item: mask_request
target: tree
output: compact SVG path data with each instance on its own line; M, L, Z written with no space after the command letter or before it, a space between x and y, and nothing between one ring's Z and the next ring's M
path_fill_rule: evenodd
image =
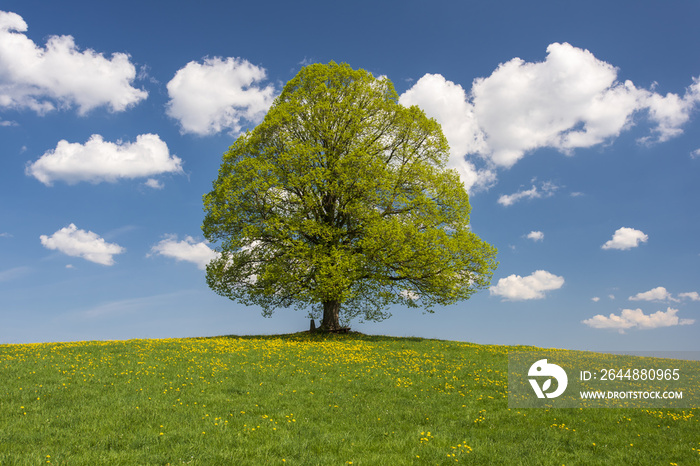
M376 78L366 71L332 63L305 66L284 88L260 125L240 136L225 154L212 191L204 196L205 219L202 228L206 238L217 245L220 256L207 266L207 283L215 292L248 305L259 305L267 317L277 308L311 308L311 316L323 315L320 329L333 330L356 316L370 321L388 318L387 306L399 303L433 312L434 304L446 305L469 298L475 291L488 286L496 265L496 249L479 238L469 227L470 204L467 193L455 170L445 169L449 148L438 122L428 118L418 107L401 107L392 84L386 77Z

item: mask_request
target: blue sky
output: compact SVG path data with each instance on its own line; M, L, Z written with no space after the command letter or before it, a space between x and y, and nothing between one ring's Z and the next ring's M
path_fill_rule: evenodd
M459 304L426 313L395 307L392 318L380 323L352 323L352 328L368 333L594 350L700 350L700 216L698 212L700 163L700 35L698 2L466 2L225 2L221 1L115 2L5 0L0 11L0 343L284 333L307 329L306 313L280 309L272 318L216 295L205 286L203 266L214 253L201 235L202 195L210 190L224 152L240 132L257 125L281 87L307 63L345 62L391 79L405 105L418 105L441 124L451 146L450 167L458 170L471 196L473 231L500 250L492 287Z

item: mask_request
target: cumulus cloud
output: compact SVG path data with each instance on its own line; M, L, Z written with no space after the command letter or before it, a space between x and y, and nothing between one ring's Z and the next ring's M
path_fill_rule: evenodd
M27 165L26 174L34 177L49 187L56 181L63 181L70 184L86 181L94 184L102 182L115 182L120 179L146 177L164 173L182 173L181 159L169 153L167 145L155 134L140 134L133 143L119 141L115 143L102 140L102 136L95 134L84 144L70 143L65 140L59 141L56 148L47 152L35 162Z
M566 44L555 43L548 46L545 62L529 63L517 58L502 64L487 78L478 78L473 82L472 95L477 119L486 136L491 158L498 166L511 167L529 151L543 147L552 147L567 153L578 147L590 147L617 136L629 125L632 113L639 108L642 95L630 81L619 84L615 67L596 58L590 52Z
M507 300L512 301L538 299L544 299L546 291L556 290L562 287L565 281L564 278L543 270L538 270L528 276L524 277L514 274L499 280L497 285L490 287L490 294L500 296Z
M157 254L168 257L174 258L178 261L186 261L191 262L197 265L199 269L204 270L209 262L220 255L208 246L206 242L196 242L191 236L186 236L184 240L178 242L177 235L166 235L165 238L151 248L151 254Z
M653 130L653 135L640 139L640 142L664 142L683 133L681 128L690 118L691 113L700 99L700 78L694 78L693 84L686 89L685 95L681 98L678 94L669 93L665 96L647 91L645 95L644 103L648 108L650 119L658 125Z
M666 311L658 311L652 314L647 315L640 309L623 309L620 316L612 313L607 317L599 314L581 322L593 328L606 329L615 329L622 333L627 329L637 328L638 329L650 329L664 327L683 325L691 325L696 321L693 319L681 319L676 315L679 309L673 309L669 307Z
M602 245L602 249L612 249L625 250L637 247L641 243L647 242L648 236L641 231L631 228L623 227L617 230L616 230L611 240L608 241Z
M275 96L275 89L271 84L263 87L262 82L266 77L266 71L262 68L254 65L243 59L229 57L225 59L216 57L205 59L203 63L192 61L177 72L171 81L166 85L170 99L167 105L167 114L180 122L182 133L193 133L199 135L214 134L227 129L234 133L240 132L244 121L255 123L260 122L271 105Z
M112 112L122 111L146 98L148 93L131 85L137 75L135 67L130 61L129 56L123 53L113 53L109 59L91 49L79 51L72 36L49 36L45 47L38 46L24 34L28 29L27 23L17 13L0 11L0 108L30 109L40 114L44 114L57 108L67 108L76 106L81 115L97 107L108 106Z
M697 294L699 293L694 291L692 292L688 292L680 293L678 296L681 298L686 299L686 298L691 300L692 301L700 301L700 294Z
M125 248L113 243L108 243L102 238L95 233L79 229L73 224L68 225L70 226L60 229L51 236L41 235L40 238L42 245L48 249L57 250L67 255L75 257L80 257L89 261L104 265L110 266L114 264L113 256L125 252Z
M526 237L536 242L539 241L543 241L544 237L544 233L540 231L531 231Z
M476 190L487 187L495 181L496 176L494 171L488 168L477 168L476 163L484 161L466 159L465 154L487 153L487 147L484 140L484 134L480 129L476 120L473 106L468 100L465 90L458 84L448 81L442 76L438 74L425 74L415 85L400 96L399 102L406 107L415 105L424 110L428 116L436 119L441 126L450 146L450 156L447 167L457 170L467 190Z
M700 158L700 149L697 149L691 152L691 158L695 159L696 158Z
M531 189L527 190L522 190L512 194L508 195L501 195L498 200L498 203L505 206L509 206L523 199L530 199L534 198L541 197L541 193L538 192L537 187L533 185Z
M592 301L595 302L599 302L600 300L600 298L596 296L596 297L591 298Z
M150 178L143 184L148 187L159 190L164 188L164 186L162 182L158 180Z
M529 190L522 190L512 194L500 196L497 202L504 206L510 206L523 199L532 199L549 197L553 196L554 193L559 187L550 182L544 182L539 189L534 184Z
M664 287L657 287L645 292L641 292L633 296L631 296L627 299L634 301L666 301L664 300L679 301L673 297Z
M529 152L548 146L570 155L574 149L590 147L613 140L633 125L635 113L645 113L651 125L651 134L641 142L661 142L680 134L692 111L700 101L700 78L694 78L683 97L672 93L664 95L638 88L631 81L619 82L617 68L597 58L589 51L564 43L553 43L548 46L545 60L541 62L527 62L517 57L499 65L490 76L475 79L469 91L439 75L427 74L401 96L401 104L416 104L442 125L453 152L452 163L464 166L463 178L468 185L493 183L496 169L511 167ZM478 160L487 160L480 177L474 165Z

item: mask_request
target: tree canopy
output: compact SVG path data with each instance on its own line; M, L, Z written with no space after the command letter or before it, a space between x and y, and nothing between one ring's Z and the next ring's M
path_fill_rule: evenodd
M448 305L469 298L474 292L488 286L496 266L496 250L471 231L469 224L470 205L468 195L455 170L445 169L449 148L438 122L429 118L417 107L403 108L391 82L385 77L374 78L369 72L333 62L306 66L284 88L260 125L240 136L225 154L212 191L204 196L204 235L222 254L207 266L207 284L216 292L238 302L261 306L264 315L271 315L276 308L308 308L313 316L323 313L321 328L332 330L353 318L380 320L388 316L387 308L393 303L432 310L434 305Z

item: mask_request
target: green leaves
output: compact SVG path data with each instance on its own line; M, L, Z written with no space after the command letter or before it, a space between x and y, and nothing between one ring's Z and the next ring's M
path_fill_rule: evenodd
M386 317L384 310L391 302L427 308L466 299L476 290L488 286L495 267L496 249L481 240L469 228L469 198L456 172L445 168L449 148L438 124L416 107L403 108L389 79L377 79L367 72L332 63L309 65L287 84L259 127L241 136L225 154L212 191L204 197L205 220L202 228L207 239L218 244L222 256L207 267L207 282L217 293L248 304L260 305L268 315L277 307L305 307L330 302L341 302L341 315L374 320Z

